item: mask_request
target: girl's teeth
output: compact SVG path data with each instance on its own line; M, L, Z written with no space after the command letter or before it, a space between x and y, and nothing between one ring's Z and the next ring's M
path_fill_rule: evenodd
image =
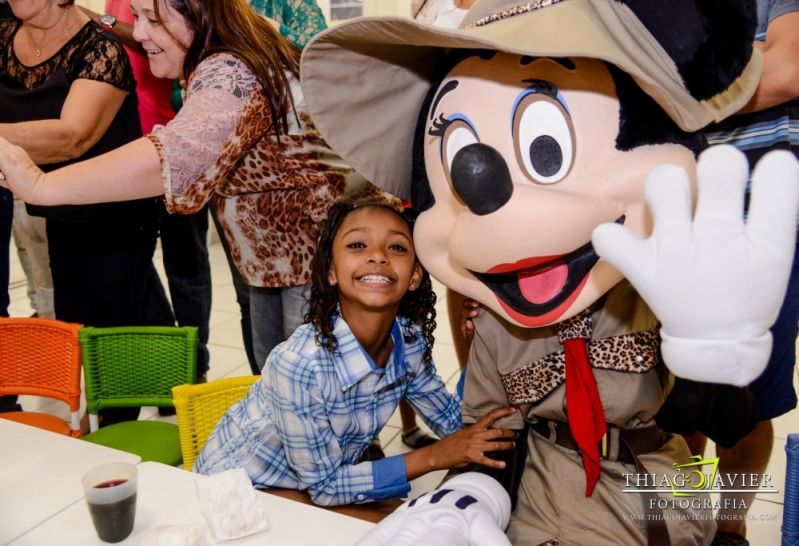
M360 278L362 282L374 283L390 284L391 280L384 276L378 275L367 275Z

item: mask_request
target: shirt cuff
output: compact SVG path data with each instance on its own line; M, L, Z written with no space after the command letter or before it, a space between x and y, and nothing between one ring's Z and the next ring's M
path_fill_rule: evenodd
M171 183L171 172L170 167L163 144L159 135L165 127L156 125L151 133L144 136L151 141L155 148L159 157L161 171L161 175L164 188L164 197L166 209L170 214L176 213L176 208L172 192Z
M363 502L405 497L410 491L410 485L406 477L406 471L404 455L396 455L372 462L372 474L374 489L363 494L364 498L357 498L361 495L356 496L356 501Z

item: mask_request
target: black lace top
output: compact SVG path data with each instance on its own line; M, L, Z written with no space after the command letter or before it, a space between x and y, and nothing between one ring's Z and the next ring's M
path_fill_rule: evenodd
M40 86L60 68L64 69L67 79L70 83L77 79L87 79L104 82L126 91L132 91L135 86L133 74L126 53L121 44L103 32L99 26L92 22L88 22L54 55L35 66L24 66L15 55L13 49L13 39L21 25L20 21L13 19L0 20L0 68L26 88L30 90Z
M115 38L103 32L99 25L91 21L86 23L58 52L34 66L26 66L20 62L13 50L13 40L22 23L15 19L2 19L0 23L0 123L12 123L59 118L72 84L79 79L88 79L109 84L128 93L107 130L95 145L80 157L61 163L39 165L45 171L51 171L71 163L91 158L119 147L141 136L133 75L127 55L122 46ZM64 222L111 221L125 223L134 218L141 218L143 207L149 209L154 201L149 199L129 202L91 205L46 207L26 205L30 214Z

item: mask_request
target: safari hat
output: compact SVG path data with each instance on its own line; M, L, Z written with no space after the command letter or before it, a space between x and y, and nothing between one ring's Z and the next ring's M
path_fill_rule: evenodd
M409 196L413 136L420 107L434 80L441 77L437 68L451 49L482 49L540 57L586 57L607 61L630 75L647 95L651 96L681 129L694 132L739 110L756 90L763 60L752 47L756 18L754 3L744 0L663 1L602 0L480 0L468 11L459 29L446 29L400 17L358 18L321 32L304 50L301 62L301 83L311 117L330 146L367 179L397 196Z

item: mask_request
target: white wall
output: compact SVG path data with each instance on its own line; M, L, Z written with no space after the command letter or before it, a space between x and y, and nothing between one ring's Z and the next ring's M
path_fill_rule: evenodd
M76 0L76 4L84 6L89 8L96 12L101 14L105 12L105 0Z
M405 16L410 17L411 13L411 0L363 0L364 12L364 16Z

